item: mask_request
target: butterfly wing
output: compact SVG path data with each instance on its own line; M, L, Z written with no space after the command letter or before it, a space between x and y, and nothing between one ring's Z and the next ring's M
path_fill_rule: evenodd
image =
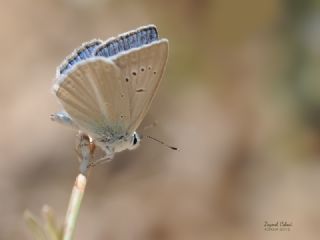
M159 87L163 75L167 60L168 54L168 42L166 39L162 39L139 48L131 49L130 51L115 56L111 59L120 70L121 72L121 78L123 86L126 90L130 108L130 119L127 132L131 133L136 130L145 116Z
M56 74L57 79L62 74L67 74L68 71L74 66L81 61L89 58L92 57L93 53L98 47L98 46L102 44L102 41L97 39L93 39L93 40L84 43L78 48L73 51L72 54L67 57L57 69Z
M147 112L159 86L167 60L168 50L168 41L164 39L159 40L157 30L154 25L148 25L120 35L116 38L111 38L102 44L100 40L93 40L84 44L71 55L57 70L57 78L53 88L56 95L62 104L65 110L80 129L97 139L103 137L112 137L116 135L120 136L130 134L137 129Z
M85 132L96 139L111 137L118 134L123 134L128 125L128 119L130 119L129 102L127 96L127 89L123 88L121 69L108 59L99 57L95 57L78 64L69 71L67 75L61 75L54 85L53 90L63 106L65 111L69 114L74 122Z

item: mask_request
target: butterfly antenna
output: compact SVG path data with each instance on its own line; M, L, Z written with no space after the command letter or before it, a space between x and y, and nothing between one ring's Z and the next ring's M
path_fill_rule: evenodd
M146 137L153 140L154 141L155 141L167 147L167 148L171 148L169 149L180 151L180 149L176 147L169 145L164 142L153 137L147 135Z

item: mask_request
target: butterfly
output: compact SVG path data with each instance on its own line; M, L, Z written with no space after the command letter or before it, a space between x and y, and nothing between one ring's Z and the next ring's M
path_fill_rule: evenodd
M140 137L136 131L147 113L159 87L166 66L168 55L168 39L159 38L157 28L153 25L148 25L103 41L95 39L85 43L68 57L64 61L57 69L56 76L52 89L62 106L64 110L51 115L51 119L79 130L90 136L96 145L104 151L105 155L103 159L112 159L115 153L128 149L133 150L140 144Z

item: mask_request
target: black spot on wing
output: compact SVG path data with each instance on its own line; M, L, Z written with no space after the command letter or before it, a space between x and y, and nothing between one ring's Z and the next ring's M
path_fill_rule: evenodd
M138 89L136 89L137 94L138 93L145 92L146 90L142 88Z

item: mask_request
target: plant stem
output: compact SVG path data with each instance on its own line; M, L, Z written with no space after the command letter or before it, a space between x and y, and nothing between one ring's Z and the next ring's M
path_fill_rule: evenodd
M84 135L80 135L80 141L79 146L81 153L82 157L80 165L80 172L76 179L71 195L67 212L64 225L63 240L72 240L74 235L75 226L77 221L82 200L85 190L87 179L86 174L87 176L88 167L90 160L91 155L90 146L90 139Z
M86 185L86 176L80 173L77 177L74 185L69 203L69 205L65 221L64 229L63 240L72 240L74 233L75 227L79 213L79 211L84 193Z

